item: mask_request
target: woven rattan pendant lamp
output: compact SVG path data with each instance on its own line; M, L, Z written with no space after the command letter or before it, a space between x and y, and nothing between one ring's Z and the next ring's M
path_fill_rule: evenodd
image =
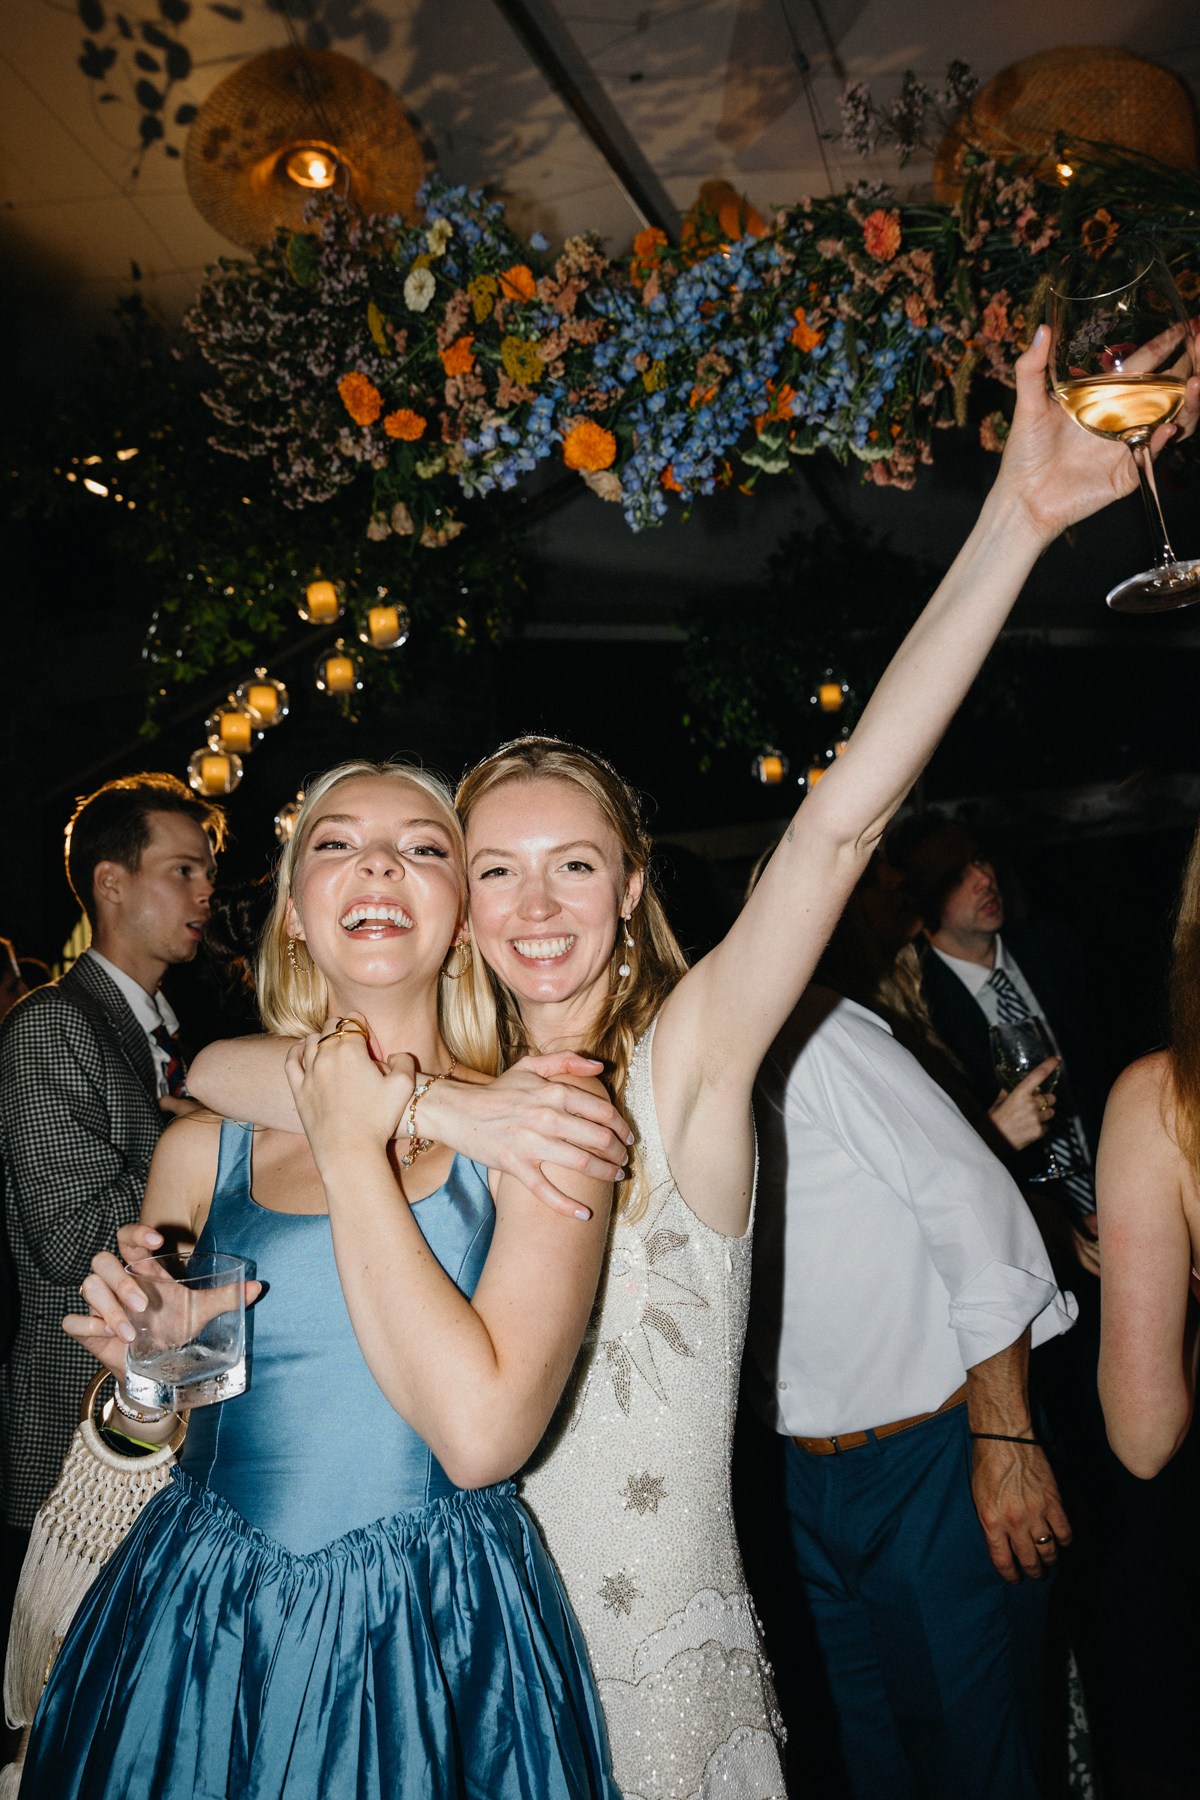
M201 107L189 130L184 169L191 199L204 218L235 245L250 248L268 241L278 226L300 227L304 206L316 192L331 189L352 199L364 212L413 214L415 193L426 171L422 148L403 106L386 84L360 64L336 52L297 47L275 49L250 58L218 84Z
M1058 132L1069 142L1114 144L1181 168L1196 168L1196 131L1190 97L1180 81L1168 71L1116 46L1058 48L1021 60L995 76L967 106L940 147L933 177L937 201L953 204L961 191L963 159L968 146L996 158L1025 158L1043 174L1050 172L1050 152Z

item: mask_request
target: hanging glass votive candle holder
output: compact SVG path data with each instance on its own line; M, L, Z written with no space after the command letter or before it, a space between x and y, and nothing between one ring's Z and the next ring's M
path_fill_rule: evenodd
M293 800L281 807L274 819L274 828L277 841L285 846L292 837L304 799L304 790L300 789Z
M368 607L365 619L358 631L359 640L364 644L383 651L399 648L407 641L411 630L411 618L407 607L401 602L391 600L387 588L380 586L374 601Z
M315 680L318 691L336 697L350 695L362 689L363 685L361 665L357 657L347 648L343 639L338 639L333 648L322 653L318 658L314 668Z
M204 722L209 748L215 751L245 755L254 748L256 724L252 717L231 699L215 709Z
M335 623L343 614L345 603L345 589L343 583L320 577L316 577L307 583L298 606L299 616L303 621L317 625L327 625Z
M840 712L850 691L849 685L837 678L832 670L827 670L810 699L810 704L816 705L825 714L836 714Z
M187 782L193 790L207 798L220 798L231 794L240 784L243 774L243 763L236 753L213 749L208 744L193 753L187 768Z
M825 751L811 758L805 776L801 778L808 792L810 793L834 762L836 755L840 753L832 746Z
M762 785L780 785L788 774L789 766L788 758L775 748L766 748L754 761L751 766L751 773Z
M238 687L233 696L234 702L251 717L257 730L262 731L278 724L289 715L289 698L287 689L283 682L268 675L264 667L255 668L253 676Z

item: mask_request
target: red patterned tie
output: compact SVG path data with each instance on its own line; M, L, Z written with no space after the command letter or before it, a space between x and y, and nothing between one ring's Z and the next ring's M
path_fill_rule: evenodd
M153 1033L155 1041L160 1048L169 1058L164 1071L168 1095L175 1097L186 1097L186 1088L185 1071L181 1048L177 1039L170 1035L165 1025L160 1024Z

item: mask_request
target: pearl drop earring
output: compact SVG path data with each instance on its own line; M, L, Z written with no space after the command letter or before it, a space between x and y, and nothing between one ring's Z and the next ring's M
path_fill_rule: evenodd
M624 942L626 950L632 949L635 945L629 930L629 915L624 915L623 919L625 928L624 935ZM619 978L624 979L630 975L631 970L627 957L622 962L617 971Z

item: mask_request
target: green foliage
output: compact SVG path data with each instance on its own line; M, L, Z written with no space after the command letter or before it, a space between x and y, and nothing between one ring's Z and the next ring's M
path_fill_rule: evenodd
M410 537L373 541L363 534L372 501L372 472L366 469L325 505L295 512L272 495L265 466L224 454L211 445L212 418L201 397L196 366L183 360L136 295L118 307L119 337L102 344L85 376L47 410L40 396L7 409L4 446L13 514L59 521L65 530L85 510L106 509L111 551L129 586L147 597L146 671L149 719L176 684L227 671L239 675L301 629L295 608L306 583L320 573L345 583L349 602L341 628L351 640L381 585L410 609L415 632L453 658L502 635L526 587L518 502L506 496L461 506L464 533L441 549L429 550ZM404 687L408 657L357 646L367 665L367 686L392 691ZM107 489L102 496L84 488L85 478Z

